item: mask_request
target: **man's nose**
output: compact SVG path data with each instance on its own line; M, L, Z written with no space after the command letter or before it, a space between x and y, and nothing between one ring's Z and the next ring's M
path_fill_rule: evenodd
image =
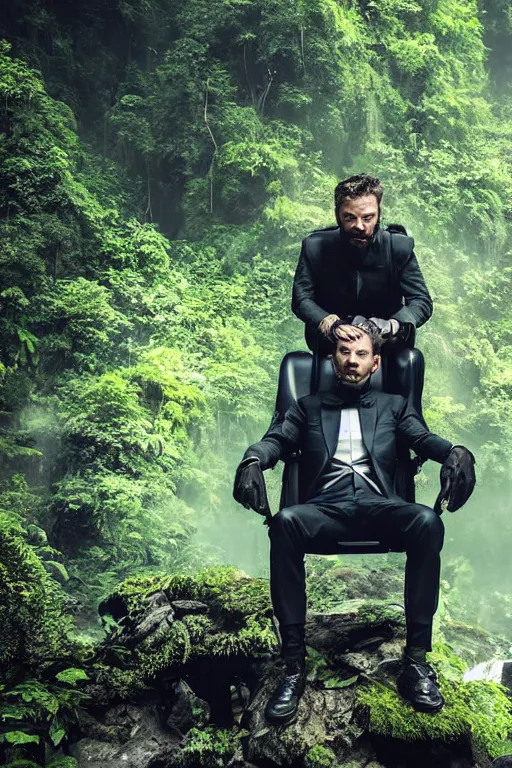
M353 365L358 363L358 359L355 352L351 352L349 356L349 364Z

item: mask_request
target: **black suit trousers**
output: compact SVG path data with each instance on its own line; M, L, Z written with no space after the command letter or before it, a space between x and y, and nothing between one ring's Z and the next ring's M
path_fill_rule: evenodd
M443 545L444 527L441 520L432 509L424 505L406 502L397 497L387 498L371 490L361 478L349 476L338 484L338 489L317 496L307 503L284 508L272 518L269 531L271 543L270 570L271 596L275 614L281 626L293 624L304 624L306 615L306 581L304 561L305 554L336 554L338 541L377 540L387 543L393 551L406 551L405 588L405 604L408 646L431 649L432 623L438 601L440 569L440 553Z

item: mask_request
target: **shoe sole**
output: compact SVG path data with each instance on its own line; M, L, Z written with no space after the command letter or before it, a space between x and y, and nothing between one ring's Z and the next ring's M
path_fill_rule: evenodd
M439 712L444 707L445 703L444 697L440 704L436 706L421 705L421 704L416 705L407 698L398 687L398 692L401 698L405 701L409 703L415 711L422 713L431 714L435 714Z
M431 714L435 714L442 710L445 702L444 701L436 707L416 706L410 702L414 710L421 713Z

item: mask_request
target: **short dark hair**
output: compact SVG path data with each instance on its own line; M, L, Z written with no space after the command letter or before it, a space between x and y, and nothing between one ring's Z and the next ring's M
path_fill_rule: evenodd
M374 355L380 354L383 341L377 327L373 323L366 321L353 326L358 328L371 338L372 350ZM333 346L333 351L335 352L339 343L342 343L335 335L334 331L338 325L342 325L343 321L338 321L332 326L328 337Z
M337 185L334 192L334 201L336 214L338 213L340 205L347 199L356 199L363 196L370 195L375 195L380 206L383 194L383 188L379 178L365 174L358 174L341 181Z

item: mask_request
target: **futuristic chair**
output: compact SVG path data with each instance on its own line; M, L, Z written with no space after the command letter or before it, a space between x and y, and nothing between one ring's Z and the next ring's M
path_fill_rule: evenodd
M333 391L336 386L336 378L330 359L321 359L308 352L296 351L286 354L281 363L276 401L276 413L284 415L293 402L312 393ZM401 350L396 356L390 357L383 354L380 367L371 379L371 387L407 397L422 420L421 399L424 381L424 359L420 350L412 348ZM395 486L396 494L407 501L414 502L415 498L414 477L421 466L421 458L411 457L409 449L405 446L398 446L398 456ZM285 463L282 482L280 509L299 503L299 488L300 454L293 454ZM398 551L379 541L344 541L337 544L336 551L341 554L365 554Z

